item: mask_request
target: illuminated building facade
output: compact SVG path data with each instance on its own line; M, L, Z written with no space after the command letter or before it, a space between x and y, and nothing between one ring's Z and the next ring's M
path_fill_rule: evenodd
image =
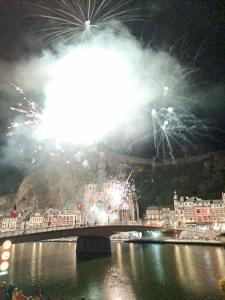
M147 223L152 224L159 226L170 226L174 224L174 214L170 207L162 206L149 206L146 211L146 215L145 220L146 218Z
M162 226L170 226L174 225L176 226L180 226L188 224L216 224L225 225L225 193L222 193L222 199L216 200L205 200L195 197L180 197L179 198L175 190L173 199L174 205L174 210L168 207L152 206L148 207L146 211L146 216L145 218L148 223L154 224Z
M192 223L199 224L207 224L225 223L225 194L222 192L222 199L216 200L205 200L195 197L180 197L179 199L175 190L174 197L174 201L175 221L177 225L184 224Z

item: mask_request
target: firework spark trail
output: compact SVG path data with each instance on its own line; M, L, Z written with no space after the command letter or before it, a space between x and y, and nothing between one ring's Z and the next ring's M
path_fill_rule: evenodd
M11 106L9 110L14 111L21 115L25 116L25 120L21 122L13 121L9 127L8 128L9 130L12 129L17 128L21 126L33 126L37 125L41 118L41 112L38 108L36 103L33 101L31 101L21 87L13 83L9 84L14 87L17 93L19 93L22 97L18 103L14 106ZM13 131L8 131L8 135L13 135Z
M138 15L133 13L138 10L128 6L134 1L132 0L123 0L119 1L107 0L59 0L55 2L58 8L39 5L34 5L40 8L45 12L37 16L45 19L52 20L52 24L47 27L39 29L38 31L42 32L48 40L48 44L53 44L59 42L63 44L72 40L81 41L109 26L112 21L117 21L124 23L141 19Z
M151 114L154 128L153 133L154 140L156 152L156 158L168 158L168 152L170 158L174 159L176 148L180 148L185 155L191 149L198 149L199 139L200 138L208 135L209 129L206 123L196 118L194 115L183 110L180 114L176 112L173 107L168 107L167 109L163 108L159 109L160 110L153 109Z
M184 109L178 108L174 108L171 106L166 108L157 108L159 109L152 108L151 115L152 131L137 139L133 142L128 145L127 149L128 153L133 150L134 146L144 142L152 138L154 143L155 153L153 160L157 160L170 159L175 160L176 154L181 154L186 156L194 150L195 151L199 150L199 145L201 145L201 139L205 138L216 141L210 133L213 129L216 132L220 132L224 134L221 130L208 125L206 121L197 118L191 113Z

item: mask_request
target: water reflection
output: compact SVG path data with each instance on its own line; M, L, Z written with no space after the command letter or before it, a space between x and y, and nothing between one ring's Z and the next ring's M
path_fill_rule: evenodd
M118 299L119 300L129 299L132 300L136 299L136 297L131 285L130 278L129 274L126 273L124 269L121 273L121 271L117 266L113 266L108 272L105 277L104 282L104 295L103 299L112 300Z
M162 300L171 299L167 296L173 293L172 300L189 299L196 300L209 298L214 299L222 299L217 287L217 282L220 278L225 277L225 263L224 252L223 248L173 245L143 245L116 243L112 243L113 256L76 264L75 247L76 243L32 243L30 244L12 245L11 264L8 277L1 279L14 282L24 290L29 292L32 284L41 284L44 290L48 290L50 294L57 296L64 296L65 300L71 300L80 299L83 295L85 299L98 300L112 300L116 299L143 300L147 299Z
M131 267L132 273L135 279L136 281L138 276L137 271L137 267L135 259L135 247L133 243L130 243L129 245L129 249L130 257Z
M220 278L222 278L225 274L225 265L224 254L224 250L220 248L218 248L214 251L216 252L217 261L218 271L217 269Z
M16 265L15 264L15 245L13 244L11 249L12 249L11 251L10 264L12 266ZM10 267L10 269L9 278L10 282L14 282L14 267Z
M38 244L34 243L33 244L31 256L31 275L32 279L35 278L36 272L36 262L37 264L36 256L36 249L37 245Z
M190 246L181 246L175 245L174 250L176 265L176 269L178 276L178 278L184 289L196 295L207 295L208 291L208 287L213 287L213 289L217 289L217 283L219 279L225 276L224 261L224 250L221 248L206 247Z
M184 263L182 256L181 251L182 248L180 246L176 245L174 247L175 252L174 250L175 258L175 264L177 273L179 276L180 281L183 286L185 285L186 278L185 274L185 270Z
M118 266L122 271L122 248L121 243L117 242L119 243L116 243L116 248L117 262Z
M161 256L161 252L162 248L161 245L153 245L153 252L155 260L156 268L157 275L160 281L163 281L164 279L163 269L161 259L162 259Z
M38 246L38 258L37 262L38 260L37 267L38 267L37 274L39 279L41 279L42 271L42 243L39 243Z

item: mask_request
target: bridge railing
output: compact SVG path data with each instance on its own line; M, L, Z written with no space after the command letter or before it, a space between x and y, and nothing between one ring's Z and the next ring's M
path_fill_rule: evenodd
M35 228L31 228L17 229L18 230L0 232L0 238L5 238L9 237L25 235L37 233L50 232L55 231L72 229L79 228L84 228L104 226L104 227L119 226L126 226L133 225L146 226L144 225L155 227L159 227L154 224L151 225L146 223L142 221L117 221L113 222L92 222L78 223L74 225L76 226L51 226Z

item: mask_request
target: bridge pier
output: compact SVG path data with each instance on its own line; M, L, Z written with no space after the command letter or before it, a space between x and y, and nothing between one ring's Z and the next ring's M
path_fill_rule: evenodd
M108 256L111 255L111 246L110 239L109 237L93 236L79 236L77 239L76 252L77 258L82 260L83 259L90 259L104 256Z

